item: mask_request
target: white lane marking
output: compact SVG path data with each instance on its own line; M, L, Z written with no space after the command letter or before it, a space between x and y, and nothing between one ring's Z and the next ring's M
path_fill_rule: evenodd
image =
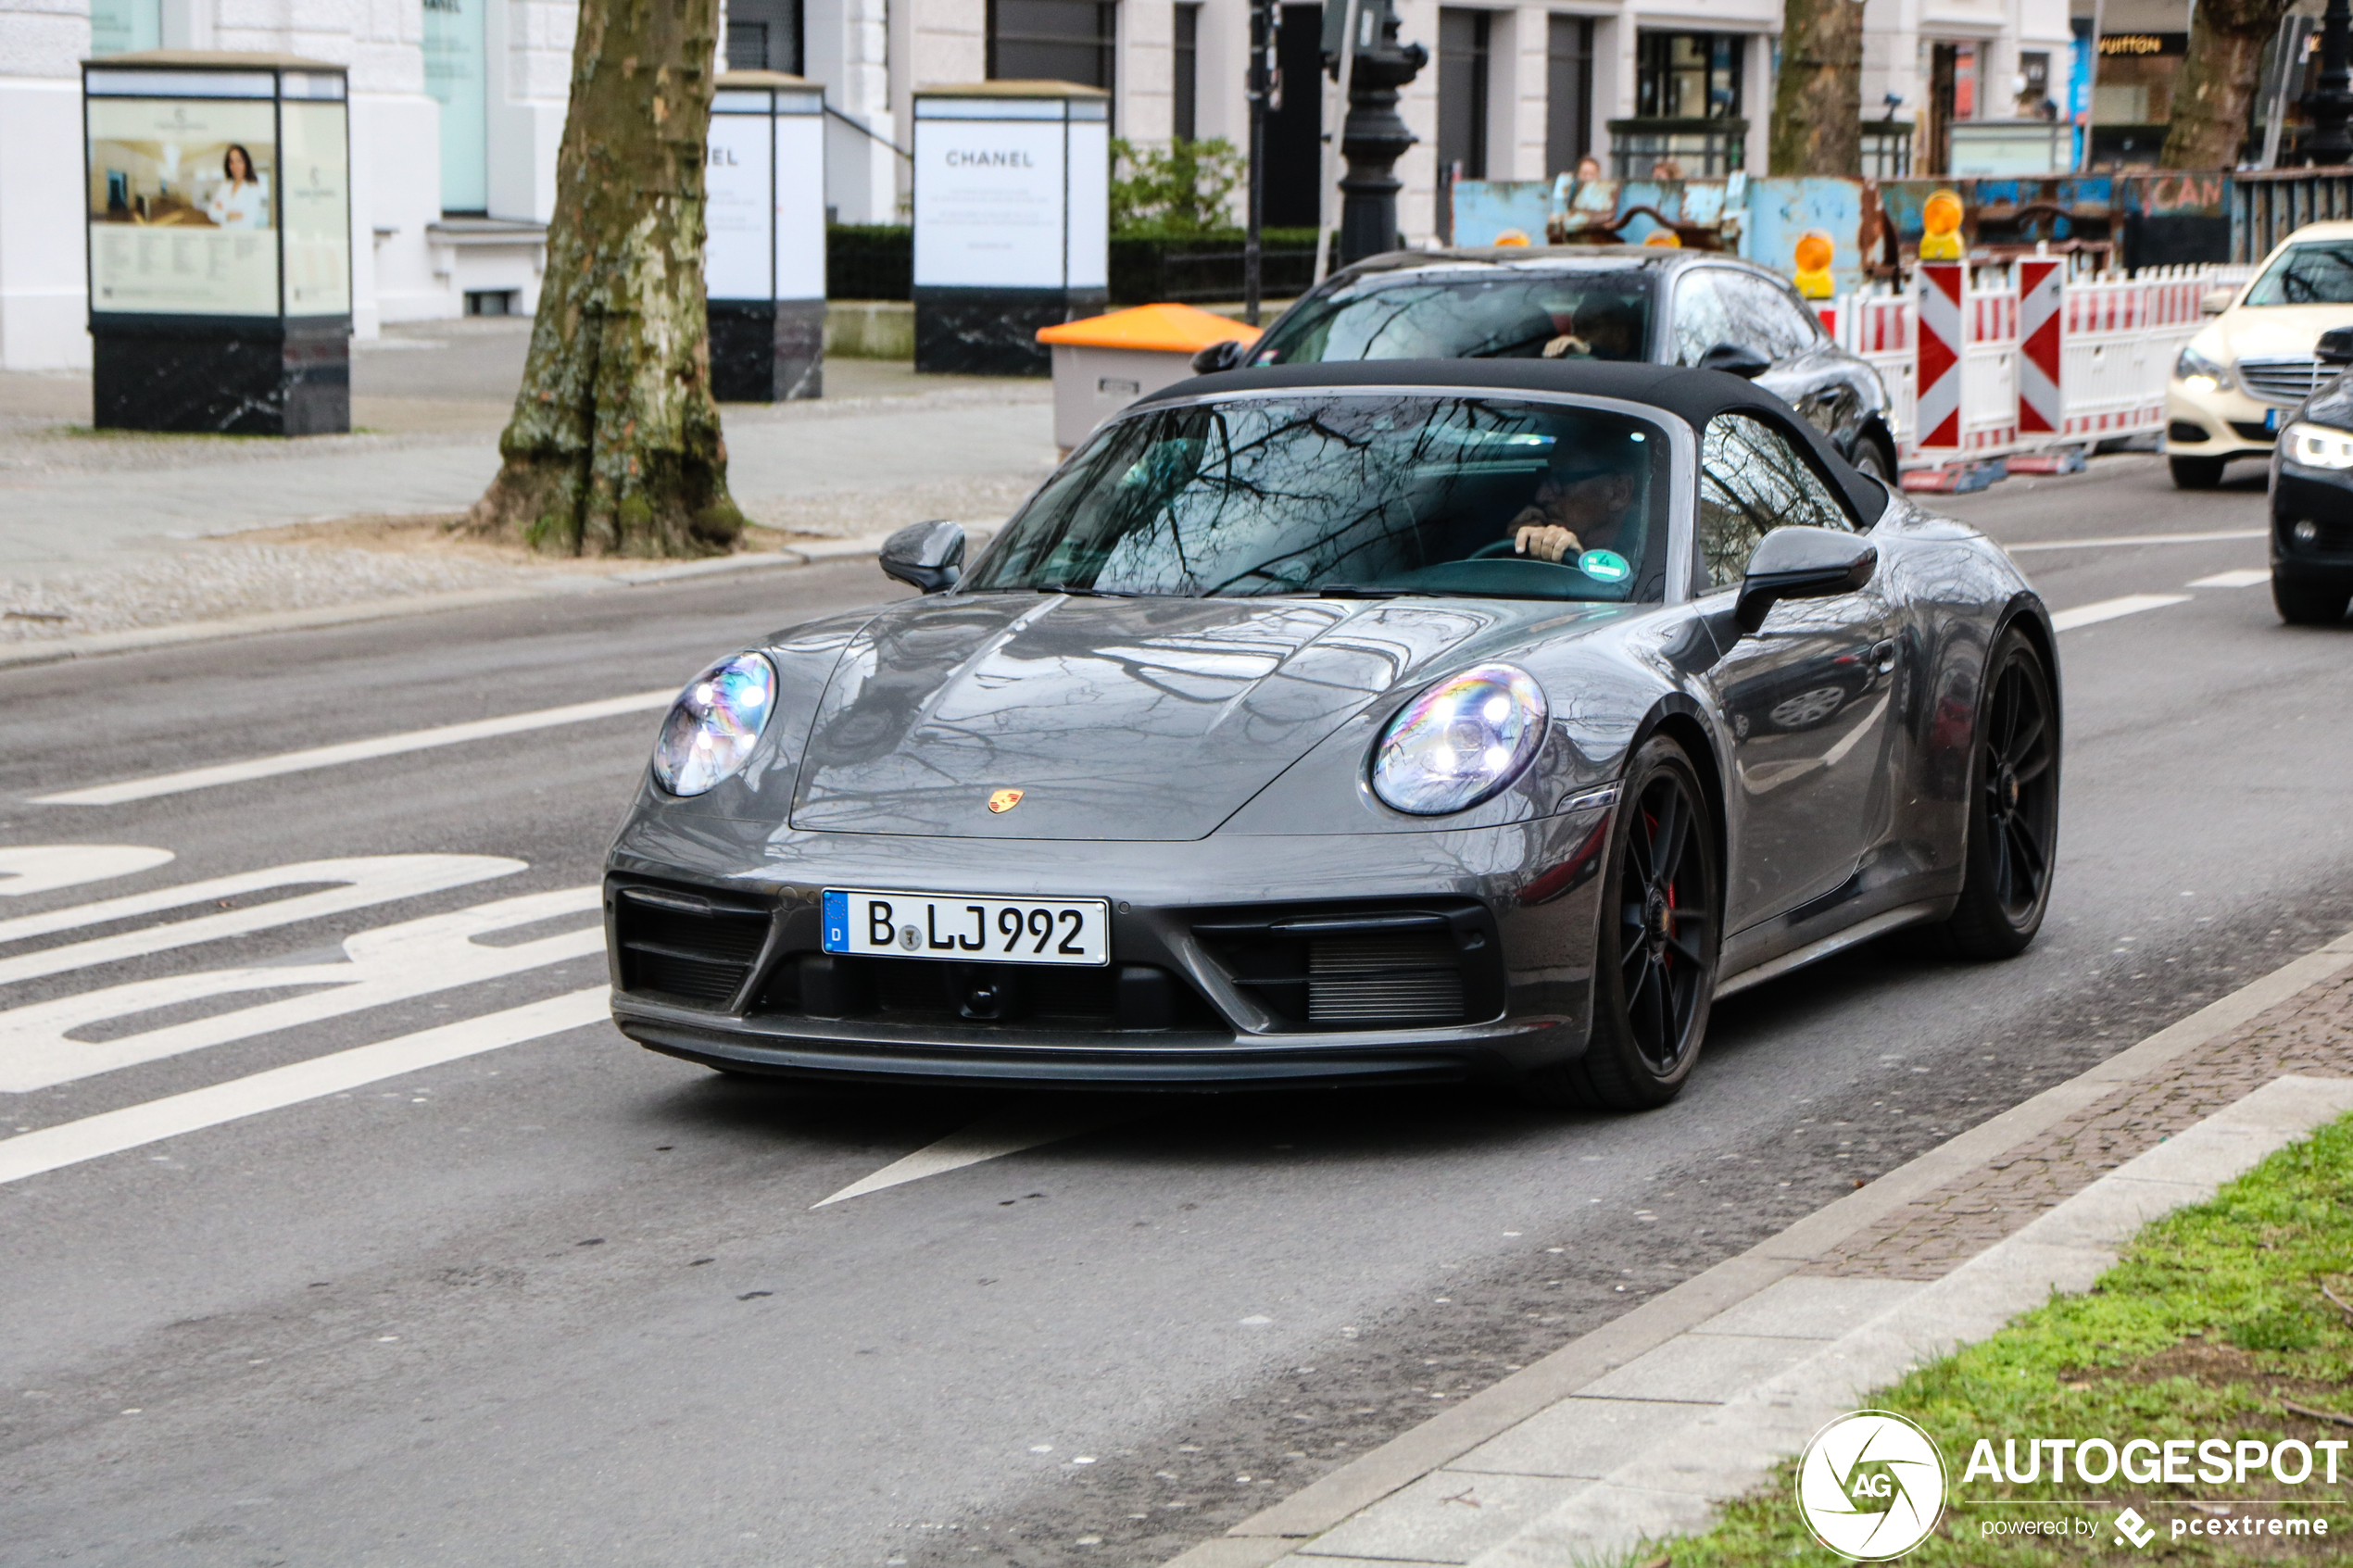
M125 876L170 862L176 857L170 849L120 845L31 845L0 847L0 897L18 897Z
M298 884L340 884L271 902L0 959L0 985L156 952L484 881L527 870L527 863L512 859L465 855L409 855L340 859L297 863L0 921L0 944Z
M2190 595L2133 595L2093 603L2058 612L2052 616L2054 630L2063 632L2173 604L2188 602Z
M34 804L86 806L114 805L226 784L664 708L677 697L675 687L623 696L355 741L31 797Z
M338 1052L202 1088L0 1140L0 1185L188 1133L600 1022L609 1016L609 989L601 985L534 1003Z
M2192 588L2229 588L2246 587L2269 583L2272 574L2268 569L2242 569L2224 571L2192 581L2186 585Z
M2263 529L2082 538L2004 545L2000 546L2010 554L2073 549L2207 543L2267 537L2267 531Z
M144 980L50 999L0 1013L0 1093L26 1093L206 1047L325 1020L603 951L602 925L501 947L485 945L475 938L600 906L600 889L591 885L516 897L354 934L343 943L346 961L246 966ZM190 1002L307 986L327 989L266 1000L182 1022L156 1026L102 1040L72 1039L74 1032Z
M1139 1112L1129 1110L1073 1118L1054 1118L1017 1114L986 1119L918 1150L811 1206L814 1209L1082 1135L1134 1119Z

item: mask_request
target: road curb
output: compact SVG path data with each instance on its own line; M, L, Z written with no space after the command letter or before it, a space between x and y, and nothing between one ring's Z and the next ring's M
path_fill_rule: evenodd
M203 621L0 647L0 669L30 667L96 657L284 632L339 627L389 619L631 587L661 585L686 580L795 569L874 554L886 534L817 542L791 550L715 558L635 572L595 576L553 574L546 581L516 585L387 597L312 608ZM986 539L987 530L975 530L975 539Z
M1171 1560L1165 1568L1265 1568L1290 1551L1617 1369L1766 1289L1912 1200L2023 1144L2123 1085L2144 1079L2182 1056L2353 966L2353 932L2256 979L2081 1073L1973 1127L1734 1257L1723 1261L1311 1484L1285 1499Z

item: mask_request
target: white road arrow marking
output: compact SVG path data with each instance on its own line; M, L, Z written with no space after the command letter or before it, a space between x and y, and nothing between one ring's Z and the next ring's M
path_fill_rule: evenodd
M133 1148L600 1022L609 1016L609 989L599 986L281 1067L235 1080L0 1140L0 1185Z
M0 1013L0 1093L25 1093L224 1043L251 1037L603 951L601 925L502 947L484 945L479 937L600 907L600 890L592 884L504 899L354 934L343 945L348 961L246 966L149 979L46 1000ZM295 987L325 987L178 1023L143 1029L99 1040L73 1038L101 1025L178 1005L247 993L273 993Z
M291 864L0 921L0 945L57 933L306 884L332 884L295 897L0 959L0 985L137 957L505 876L529 869L521 859L469 855L410 855L341 859Z
M678 696L675 687L655 691L398 734L32 797L34 804L82 806L114 805L258 779L569 724L667 708Z
M35 845L0 847L0 897L22 896L129 875L170 862L176 857L169 849L120 845Z
M1084 1116L1057 1118L1024 1113L988 1118L938 1140L812 1205L814 1209L1083 1135L1134 1119L1137 1111L1122 1110Z
M2188 601L2191 596L2177 595L2133 595L2093 603L2056 613L2052 618L2054 630L2064 632L2158 608Z

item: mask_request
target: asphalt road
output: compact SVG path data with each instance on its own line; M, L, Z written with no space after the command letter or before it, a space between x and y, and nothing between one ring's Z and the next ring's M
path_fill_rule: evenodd
M2034 550L2020 558L2060 610L2136 596L2183 596L2062 634L2069 734L2059 884L2042 941L2017 961L1973 968L1871 948L1723 1003L1692 1087L1669 1110L1623 1120L1542 1114L1481 1093L1302 1093L1180 1100L831 1090L728 1080L637 1049L595 1022L0 1183L0 1564L856 1564L1157 1562L1626 1308L2353 923L2353 631L2283 628L2260 585L2188 586L2263 561L2260 538ZM761 630L886 592L871 566L851 563L1 672L0 869L54 865L17 851L54 844L145 846L176 858L102 882L0 897L0 1174L20 1137L83 1138L99 1117L321 1062L601 984L585 899L656 721L647 711L98 807L30 804L38 794L664 687ZM2183 495L2140 458L2072 480L2014 481L1952 507L2008 543L2260 529L2260 479ZM812 1210L830 1194L963 1129L978 1142L1038 1146ZM302 862L396 855L408 871L313 869L132 912L27 917ZM349 1011L319 969L348 954L380 988Z

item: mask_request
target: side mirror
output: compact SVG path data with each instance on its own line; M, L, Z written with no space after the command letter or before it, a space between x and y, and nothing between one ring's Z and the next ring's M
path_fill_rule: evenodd
M1791 526L1770 531L1750 558L1736 604L1735 620L1743 633L1753 633L1760 628L1773 604L1784 598L1824 598L1857 589L1869 582L1876 567L1876 547L1860 535L1834 530Z
M1240 341L1229 339L1211 344L1196 353L1190 360L1191 370L1198 374L1207 374L1242 368L1246 363L1250 345Z
M2340 369L2353 364L2353 327L2332 329L2322 334L2315 347L2315 357L2322 366Z
M961 576L967 541L963 526L948 520L913 523L888 535L878 552L879 564L886 576L912 585L926 596L953 587Z
M2234 287L2217 287L2204 292L2199 298L2199 309L2201 314L2210 316L2221 314L2228 308L2237 291Z
M1771 369L1771 362L1754 348L1730 342L1722 342L1706 350L1699 362L1698 368L1723 371L1751 380Z

